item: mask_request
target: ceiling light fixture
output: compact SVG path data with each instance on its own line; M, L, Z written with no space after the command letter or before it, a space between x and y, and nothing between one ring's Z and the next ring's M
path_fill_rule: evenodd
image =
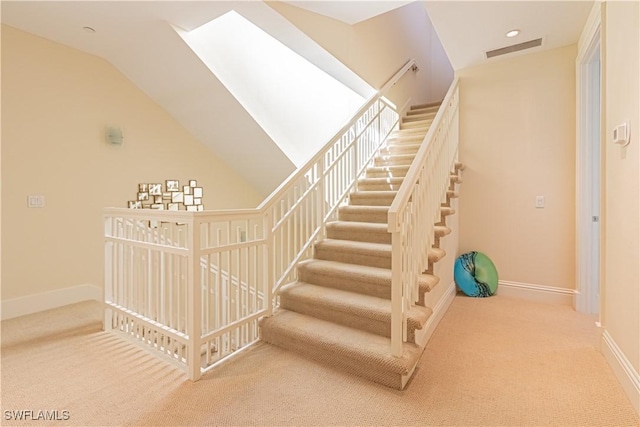
M97 31L93 28L88 26L84 26L83 29L85 32L90 33L94 33Z
M512 38L513 37L517 36L520 32L520 30L515 29L506 33L506 37Z

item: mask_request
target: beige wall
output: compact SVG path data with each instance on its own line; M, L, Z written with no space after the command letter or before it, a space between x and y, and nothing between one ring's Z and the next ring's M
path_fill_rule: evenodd
M107 62L101 59L6 26L2 26L2 229L2 300L10 299L85 284L102 286L103 245L102 234L102 207L126 207L127 200L134 199L139 182L162 182L166 179L196 179L204 188L204 205L208 209L254 207L262 200L257 192L182 127L169 115ZM122 127L125 145L112 147L105 142L104 130L107 124ZM45 195L46 207L39 209L27 209L27 195Z
M603 325L632 365L636 372L640 372L640 200L640 141L639 137L640 53L640 4L636 2L606 2L602 22L604 29L603 51L605 111L604 115L605 173L604 276L602 314ZM613 128L628 119L631 126L631 143L624 149L613 144Z
M575 201L575 69L576 45L564 47L460 70L460 159L466 166L460 200L460 252L475 250L488 254L495 264L501 280L536 285L575 289L574 209ZM535 208L535 197L545 196L546 206L542 209Z
M280 2L267 3L371 85L379 89L410 58L415 58L421 70L417 74L409 73L389 97L400 106L410 97L413 104L442 100L453 78L453 70L424 9L420 2L415 2L359 23L352 25Z

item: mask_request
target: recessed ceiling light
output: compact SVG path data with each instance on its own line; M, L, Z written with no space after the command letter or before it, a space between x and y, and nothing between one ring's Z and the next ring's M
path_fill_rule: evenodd
M513 37L517 36L520 32L520 30L515 29L513 30L512 30L507 33L506 34L507 37Z
M83 29L85 32L90 33L94 33L97 31L93 28L88 26L84 26Z

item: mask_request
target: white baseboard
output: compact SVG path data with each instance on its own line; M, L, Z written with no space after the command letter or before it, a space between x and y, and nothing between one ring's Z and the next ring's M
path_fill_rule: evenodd
M574 297L575 291L570 289L561 288L539 285L530 284L500 280L498 285L497 294L501 296L523 299L550 304L556 304L572 306L574 302Z
M417 344L424 348L433 334L436 328L456 296L456 287L455 282L452 282L447 289L436 305L431 316L429 318L425 326L420 330L416 332L416 344Z
M0 320L4 320L56 308L75 303L90 300L103 301L103 292L101 288L93 285L81 285L57 290L18 298L3 300L1 304Z
M640 416L640 374L634 368L630 362L618 346L606 329L602 335L602 342L601 351L636 411Z

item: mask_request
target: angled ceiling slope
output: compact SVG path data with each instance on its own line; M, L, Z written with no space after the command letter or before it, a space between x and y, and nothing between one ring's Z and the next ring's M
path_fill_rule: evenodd
M231 10L235 10L306 59L366 99L375 91L370 86L265 3L253 1L97 1L93 2L53 1L1 2L2 12L2 23L106 59L156 102L264 195L269 194L295 169L294 165L272 140L184 42L172 26L189 31L215 19ZM84 26L95 28L95 34L83 31Z

